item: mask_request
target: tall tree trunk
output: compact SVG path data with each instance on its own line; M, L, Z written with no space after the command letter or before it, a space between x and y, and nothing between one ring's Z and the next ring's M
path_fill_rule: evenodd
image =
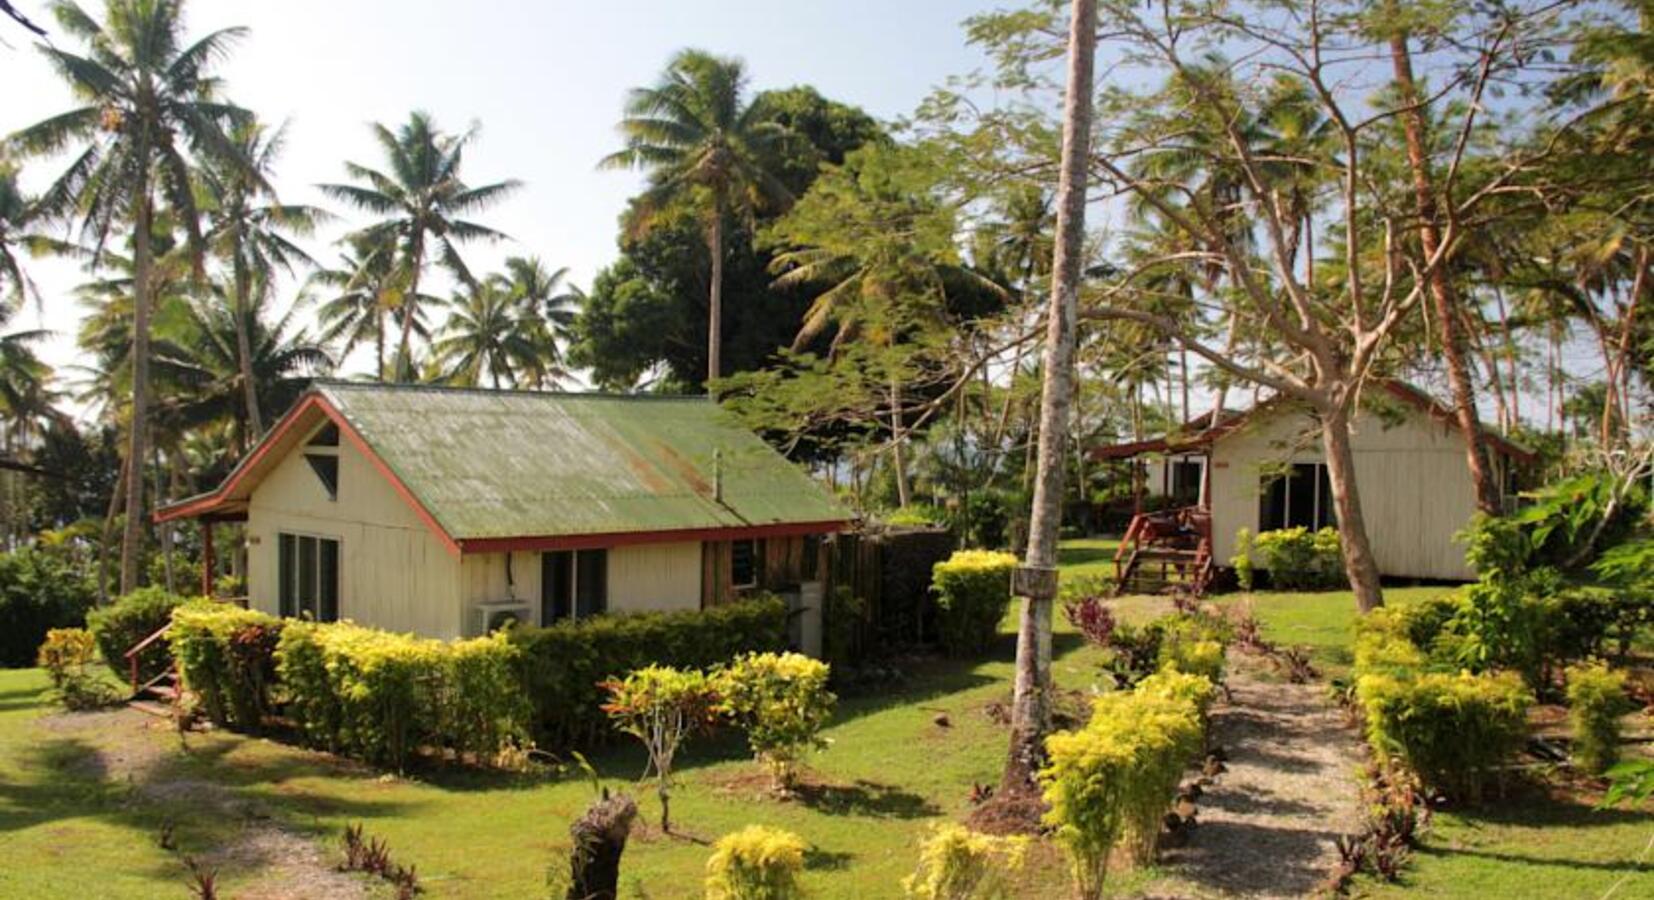
M710 383L721 375L721 352L723 257L723 227L721 210L715 209L708 230L708 245L711 271L710 276L708 328L708 392L711 393Z
M890 382L889 396L891 407L890 415L892 436L892 464L897 487L899 507L905 509L910 505L910 493L904 448L904 436L902 422L900 387L898 380L893 375Z
M159 548L162 558L165 585L167 592L173 594L177 593L175 574L172 555L173 551L172 530L170 526L163 526L158 530ZM152 433L149 441L154 473L154 493L158 502L164 497L164 470L161 463L160 448Z
M1495 283L1493 290L1502 338L1510 396L1510 413L1513 427L1521 427L1521 381L1516 348L1502 287Z
M375 302L377 307L375 314L377 322L375 338L376 370L377 381L386 382L385 354L386 346L386 312L382 299L376 298Z
M411 269L408 286L402 302L402 317L399 342L398 381L416 381L411 352L411 343L423 266L423 241L415 241L410 254Z
M248 293L250 289L248 274L243 263L238 259L234 265L234 315L239 369L242 382L247 415L251 433L247 442L250 447L262 436L264 429L253 372L251 339L248 318Z
M1338 528L1345 567L1359 610L1364 613L1382 606L1383 601L1379 570L1369 540L1364 518L1350 439L1349 412L1339 405L1327 410L1321 410L1323 449L1328 470L1328 478L1338 519Z
M1455 417L1465 445L1467 466L1474 486L1477 508L1493 516L1501 513L1500 491L1491 466L1477 412L1474 384L1465 352L1466 343L1458 311L1458 300L1444 259L1429 272L1428 283L1441 331L1441 344L1451 390ZM1391 55L1400 98L1408 161L1412 171L1419 219L1421 249L1427 258L1436 256L1441 246L1439 211L1425 148L1424 117L1417 96L1406 32L1399 31L1391 37Z
M145 530L145 479L141 476L148 433L150 327L152 294L151 201L147 179L140 179L145 182L135 190L134 291L134 311L132 348L132 399L129 424L128 465L131 471L126 481L125 517L122 536L120 592L123 596L139 587ZM137 171L147 173L149 166L147 148L139 147Z
M1053 287L1049 303L1041 404L1038 473L1033 499L1027 554L1018 579L1023 597L1017 649L1010 754L1001 784L1008 790L1029 790L1043 756L1043 738L1050 725L1052 607L1056 596L1058 549L1064 478L1064 443L1073 391L1078 290L1081 275L1092 108L1093 74L1097 16L1095 0L1073 0L1068 47L1068 70L1053 268Z

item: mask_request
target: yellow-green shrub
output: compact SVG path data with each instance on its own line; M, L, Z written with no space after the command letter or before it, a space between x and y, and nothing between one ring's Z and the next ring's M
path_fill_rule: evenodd
M275 680L274 652L284 623L278 618L229 604L201 600L174 608L167 639L186 687L196 695L206 716L216 724L257 731L270 707L270 692Z
M1208 675L1193 673L1186 673L1174 667L1169 667L1143 679L1133 688L1133 692L1139 695L1185 705L1196 710L1204 731L1209 711L1217 696L1218 688Z
M649 666L633 672L624 679L611 680L602 684L609 697L603 708L621 732L633 735L643 743L656 776L658 796L662 806L661 827L663 832L670 832L670 791L673 781L673 764L678 747L690 734L708 728L716 718L717 692L713 680L699 670L683 670L662 666Z
M1356 674L1392 672L1422 668L1426 662L1425 654L1411 641L1409 619L1404 611L1388 607L1381 607L1365 614L1357 622L1353 653Z
M1162 817L1173 799L1182 771L1201 743L1198 707L1189 702L1148 693L1115 693L1096 699L1091 720L1082 730L1052 734L1045 743L1049 762L1039 775L1049 810L1045 818L1070 856L1077 893L1084 898L1100 897L1110 853L1123 842L1138 862L1150 859Z
M921 844L920 862L914 874L905 878L902 883L905 896L922 900L1005 900L1014 896L1011 877L1022 870L1029 841L1027 837L1005 837L982 834L953 823L945 823L938 826Z
M706 865L705 896L708 900L790 900L803 896L797 877L802 872L806 844L792 833L759 825L750 825L718 840Z
M170 593L159 587L152 586L139 589L121 597L113 604L87 613L87 626L96 638L104 660L119 679L129 678L128 662L124 655L128 650L166 625L174 609L186 602L186 598ZM155 647L138 658L140 682L148 681L162 674L172 663L163 647Z
M116 700L114 690L101 679L101 673L97 670L98 648L96 640L89 630L78 628L48 629L37 653L37 664L47 670L56 698L69 710L81 710L106 705Z
M983 550L962 550L934 566L932 572L932 589L937 599L939 635L942 647L949 655L960 656L981 652L991 646L1011 599L1011 576L1017 565L1016 557L1008 553Z
M1356 695L1366 719L1369 744L1380 759L1398 761L1417 775L1426 786L1474 803L1481 800L1485 785L1498 767L1507 762L1521 746L1526 736L1525 714L1533 699L1518 675L1509 672L1477 675L1466 673L1425 673L1410 677L1371 671L1357 678Z
M1172 668L1184 673L1204 676L1214 684L1221 683L1224 677L1225 657L1225 643L1229 637L1228 624L1209 616L1195 614L1169 616L1160 620L1161 634L1156 660L1160 668Z
M1253 541L1261 561L1261 567L1269 571L1271 587L1280 590L1308 590L1347 587L1348 581L1344 571L1338 531L1330 527L1314 531L1299 527L1260 532Z
M837 699L827 688L830 670L827 664L796 653L754 653L740 656L717 673L717 689L722 699L721 708L746 732L751 750L770 770L779 790L789 790L794 779L797 760L807 751L826 745L819 733L831 717Z
M1606 664L1598 662L1573 666L1566 670L1566 687L1573 741L1573 759L1580 769L1590 774L1601 774L1617 762L1621 732L1620 719L1630 708L1625 693L1627 677L1625 672L1610 669Z
M520 648L511 642L505 632L496 632L488 636L446 644L442 651L445 661L441 694L441 738L444 744L458 751L489 758L508 745L526 741L532 710L520 679Z

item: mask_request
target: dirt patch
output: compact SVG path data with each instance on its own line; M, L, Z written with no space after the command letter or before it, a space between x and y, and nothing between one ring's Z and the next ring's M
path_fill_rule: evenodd
M1324 685L1269 682L1261 679L1258 660L1233 654L1229 701L1214 711L1212 740L1225 749L1227 770L1200 796L1197 825L1186 846L1166 852L1162 860L1180 876L1222 896L1255 898L1300 897L1311 894L1337 861L1336 836L1357 830L1360 820L1357 775L1361 759L1358 735L1326 702Z
M966 817L965 824L973 830L992 835L1036 835L1043 831L1042 818L1046 810L1045 804L1037 792L1030 790L1007 792L996 792L974 808Z
M226 875L250 871L253 880L239 889L235 896L257 900L313 900L368 897L367 885L357 877L337 871L322 848L313 841L273 822L259 804L215 782L166 774L165 762L180 752L173 723L127 706L98 711L47 715L35 720L36 728L55 737L84 740L88 752L71 765L84 776L108 782L132 783L138 801L208 810L240 825L224 842L194 859L205 870L219 870Z

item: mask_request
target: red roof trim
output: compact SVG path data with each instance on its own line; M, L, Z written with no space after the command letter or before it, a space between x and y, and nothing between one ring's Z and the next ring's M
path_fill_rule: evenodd
M318 410L338 427L354 448L389 482L393 489L431 531L451 554L460 555L459 545L342 414L319 393L311 393L293 407L238 466L218 489L206 495L155 510L154 519L158 523L177 519L211 515L230 500L231 495L242 485L256 465L273 451L305 415L312 410Z
M161 523L182 518L193 518L211 513L224 503L256 464L265 457L296 424L305 413L323 404L318 394L309 394L285 414L281 420L264 437L249 455L242 460L220 486L211 492L156 509L153 515L154 522Z
M800 536L841 531L849 525L849 521L800 522L728 527L604 533L598 534L459 539L458 544L463 554L503 552L594 549L656 543Z

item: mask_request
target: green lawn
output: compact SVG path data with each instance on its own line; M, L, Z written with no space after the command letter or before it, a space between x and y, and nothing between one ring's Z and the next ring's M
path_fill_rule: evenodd
M6 864L0 866L0 897L133 897L184 896L182 854L209 855L270 822L316 841L328 866L337 861L338 834L349 822L387 840L395 859L416 865L430 897L544 897L547 867L563 865L568 823L592 800L592 786L581 776L531 777L437 770L402 779L278 742L229 734L191 734L182 753L177 735L160 725L146 730L108 727L110 719L57 715L39 698L45 682L39 671L0 671L0 830L8 840ZM685 831L707 840L754 821L794 830L812 845L805 882L816 897L890 897L913 865L919 840L931 825L963 814L973 782L995 783L1004 757L1007 733L984 712L990 704L1008 700L1013 644L1008 633L986 662L920 664L899 683L844 700L828 736L834 743L809 761L817 786L799 803L761 797L755 768L737 741L693 744L682 760L673 820ZM1448 816L1408 878L1422 896L1598 896L1654 834L1654 822L1624 814L1588 812L1579 805L1530 799L1462 817ZM1353 601L1346 593L1250 597L1272 640L1314 644L1325 659L1336 662L1353 616ZM696 897L707 847L649 829L633 838L625 863L628 896ZM1055 672L1062 687L1083 689L1096 681L1096 654L1083 646L1058 615ZM225 894L286 879L278 860L249 851L217 861ZM642 756L623 744L592 759L611 788L627 788L642 768ZM1021 896L1065 896L1063 863L1048 849L1039 853ZM1110 570L1112 545L1087 540L1064 546L1065 573ZM1128 617L1147 616L1164 606L1159 599L1127 598L1119 605ZM1654 876L1644 870L1618 896L1654 896ZM1155 872L1114 880L1114 890L1127 896ZM158 846L165 822L171 822L178 853ZM646 821L659 811L646 791L639 800Z

